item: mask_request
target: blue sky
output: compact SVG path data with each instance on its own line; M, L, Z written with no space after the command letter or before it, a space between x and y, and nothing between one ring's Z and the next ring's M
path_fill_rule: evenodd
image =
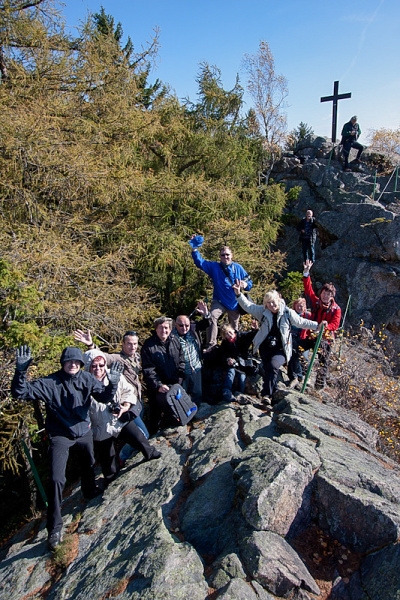
M287 103L288 130L294 129L302 121L311 126L318 135L331 137L332 103L321 103L319 98L333 94L333 81L339 80L339 93L352 92L352 99L340 100L338 106L338 130L352 115L357 114L362 131L361 142L367 142L368 130L384 127L396 130L400 125L400 0L229 0L204 0L197 2L185 0L66 0L62 11L72 32L91 13L99 11L101 6L122 25L125 37L130 36L137 50L151 38L155 27L160 29L160 47L156 68L149 79L158 78L167 83L180 99L188 97L196 101L197 88L196 79L201 61L220 68L225 89L232 89L237 73L243 86L247 80L241 64L245 54L256 54L261 40L267 41L274 56L276 72L287 77L289 92ZM251 107L251 100L245 95L247 109Z

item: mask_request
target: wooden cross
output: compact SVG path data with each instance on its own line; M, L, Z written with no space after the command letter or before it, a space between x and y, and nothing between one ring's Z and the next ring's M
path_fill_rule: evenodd
M351 93L338 94L339 85L339 81L334 81L334 91L332 96L322 97L320 102L333 101L332 124L332 142L335 143L336 141L337 117L338 100L343 99L351 98Z

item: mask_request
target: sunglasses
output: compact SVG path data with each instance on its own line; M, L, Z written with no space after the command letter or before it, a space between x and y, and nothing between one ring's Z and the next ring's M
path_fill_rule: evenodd
M103 368L107 365L105 363L101 364L97 364L99 363L95 364L92 364L91 367L92 369Z

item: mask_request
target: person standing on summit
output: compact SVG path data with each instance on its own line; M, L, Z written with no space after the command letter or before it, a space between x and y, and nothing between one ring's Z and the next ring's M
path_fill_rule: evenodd
M300 240L302 244L302 248L304 261L311 260L314 264L315 260L315 245L317 234L317 225L312 210L308 209L306 212L306 216L302 219L296 229L300 232Z
M227 312L230 325L234 330L238 330L240 317L239 306L232 286L239 280L242 289L249 291L253 285L249 275L239 263L233 262L231 249L227 246L222 246L220 250L220 258L219 262L206 260L200 253L198 249L203 243L203 236L193 235L189 242L193 249L192 254L192 258L196 267L204 271L211 279L213 283L213 296L210 309L210 322L208 348L211 348L217 344L218 324L218 319Z
M342 136L341 142L344 159L343 171L350 171L349 166L349 156L351 148L357 149L358 151L357 156L355 160L356 163L360 163L360 157L364 149L364 148L357 140L361 134L361 130L359 125L357 122L357 116L353 116L343 127L341 134Z

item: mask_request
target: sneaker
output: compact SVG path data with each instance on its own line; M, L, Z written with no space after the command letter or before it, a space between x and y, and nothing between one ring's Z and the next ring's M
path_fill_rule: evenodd
M264 396L263 396L261 400L262 404L267 405L271 405L272 402L271 397L272 396L266 395Z
M54 531L49 533L47 542L49 550L53 552L55 551L56 547L60 544L62 540L62 536L61 531Z
M288 385L289 389L294 389L299 383L299 379L296 377L290 381Z

